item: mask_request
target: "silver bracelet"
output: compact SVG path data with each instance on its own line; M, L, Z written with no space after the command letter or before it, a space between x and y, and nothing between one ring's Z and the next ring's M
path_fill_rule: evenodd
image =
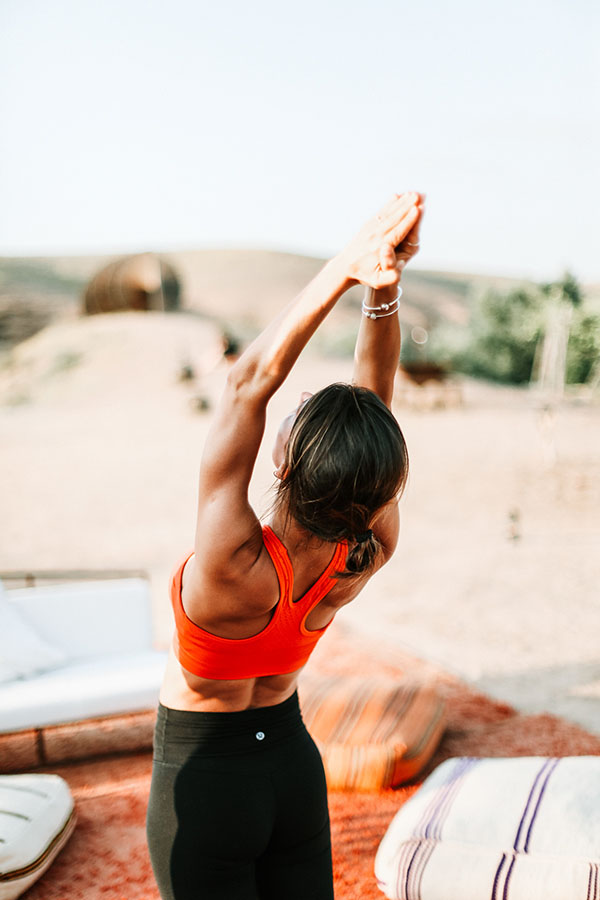
M372 299L373 292L373 288L367 288L362 304L362 314L369 318L374 319L390 316L398 312L401 298L403 291L399 285L397 296L389 303L383 303L377 306L369 306L366 301Z
M393 315L398 313L398 306L392 310L388 312L377 314L374 312L368 312L364 310L362 311L364 316L371 319L377 319Z
M367 306L364 300L361 308L371 311L378 311L382 310L386 311L393 305L399 304L399 299L400 298L396 297L388 303L383 303L377 306Z

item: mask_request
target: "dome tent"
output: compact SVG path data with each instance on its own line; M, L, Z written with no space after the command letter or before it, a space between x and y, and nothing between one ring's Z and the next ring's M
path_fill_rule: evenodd
M171 311L180 309L180 284L176 272L170 264L152 253L145 253L118 259L105 266L90 280L85 291L83 301L83 311L87 315L125 310L152 311Z

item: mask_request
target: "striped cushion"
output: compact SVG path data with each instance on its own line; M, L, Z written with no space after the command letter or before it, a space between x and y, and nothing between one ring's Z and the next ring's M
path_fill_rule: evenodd
M392 900L546 900L600 900L600 757L569 757L561 759L526 757L513 759L452 759L439 766L396 815L381 843L376 856L375 871L380 889Z
M0 900L13 900L29 888L51 864L72 833L75 823L73 800L66 782L58 776L41 774L0 776Z
M438 744L444 728L444 703L434 686L413 682L399 683L391 680L337 676L314 681L305 679L299 684L303 718L322 755L329 788L334 789L376 790L395 786L414 777L430 759Z

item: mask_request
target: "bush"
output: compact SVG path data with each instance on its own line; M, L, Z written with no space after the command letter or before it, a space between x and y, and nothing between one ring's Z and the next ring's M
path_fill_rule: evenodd
M574 308L567 353L566 380L569 384L585 382L600 358L600 317L584 310L582 292L574 277L568 273L562 281L537 287L515 289L505 294L494 291L487 292L476 305L473 312L467 346L455 354L452 361L455 368L468 374L506 383L521 384L530 381L537 346L543 338L550 306L559 303L569 304Z
M566 368L566 383L585 383L590 377L600 359L600 316L586 313L579 309L574 316L567 353Z

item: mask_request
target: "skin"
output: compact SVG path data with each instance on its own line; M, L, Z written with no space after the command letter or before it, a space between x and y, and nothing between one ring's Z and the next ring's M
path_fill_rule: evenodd
M284 418L279 427L272 453L272 456L275 467L274 475L279 478L282 478L286 447L296 418L304 403L313 395L309 392L302 392L297 407Z
M280 598L277 575L262 540L262 525L248 501L248 488L264 429L268 402L284 380L311 336L348 288L359 282L376 290L375 305L394 299L403 267L417 251L424 199L419 193L395 195L321 271L247 349L232 367L206 443L200 466L197 523L194 554L183 569L182 600L187 616L197 625L218 636L239 640L259 633L268 623ZM281 703L295 692L299 671L280 675L226 681L197 677L182 667L171 649L160 697L162 704L173 709L208 711L234 711ZM353 383L373 390L390 408L400 348L398 315L372 320L362 317L355 353ZM308 534L292 518L276 512L269 524L287 548L294 570L294 601L303 595L331 560L335 545ZM337 610L355 598L375 571L340 581L311 612L305 625L311 630L322 628L332 620ZM398 506L394 500L377 512L371 526L383 549L381 566L391 557L398 540ZM273 451L276 474L281 474L286 443L298 408L281 425ZM309 395L301 395L299 407Z

